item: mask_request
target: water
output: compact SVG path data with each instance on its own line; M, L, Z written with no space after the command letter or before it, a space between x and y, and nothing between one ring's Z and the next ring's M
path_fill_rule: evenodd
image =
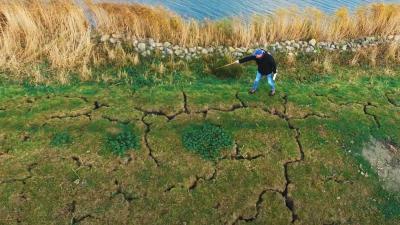
M356 9L359 6L375 2L396 3L400 3L400 0L322 0L277 0L273 1L267 0L99 0L97 1L120 2L132 2L143 3L153 5L160 5L164 6L186 18L204 19L206 18L215 19L232 16L247 16L255 14L269 14L279 8L285 8L293 6L297 6L301 9L307 7L315 7L327 13L333 13L340 7L344 6L352 10Z

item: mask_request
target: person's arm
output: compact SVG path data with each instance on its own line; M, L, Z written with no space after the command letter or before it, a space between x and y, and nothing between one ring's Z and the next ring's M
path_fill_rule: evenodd
M277 72L277 68L276 63L273 57L272 60L272 70L275 75Z
M256 58L255 56L249 56L245 57L236 61L236 63L240 63L240 64L253 60L257 59Z

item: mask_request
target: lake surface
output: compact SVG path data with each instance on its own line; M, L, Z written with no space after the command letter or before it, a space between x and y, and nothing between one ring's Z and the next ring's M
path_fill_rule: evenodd
M215 19L232 16L248 16L256 13L261 14L269 14L279 8L286 8L292 6L297 6L300 8L311 7L315 7L327 13L333 13L340 7L344 6L352 10L357 8L358 6L376 2L395 3L400 3L400 0L319 0L277 0L273 1L267 0L99 0L97 1L120 2L132 2L143 3L153 5L161 5L166 7L173 11L174 11L186 18L205 19L203 18Z

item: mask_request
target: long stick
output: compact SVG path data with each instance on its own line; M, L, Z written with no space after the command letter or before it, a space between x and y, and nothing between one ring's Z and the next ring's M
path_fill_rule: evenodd
M219 69L225 67L230 66L234 64L236 64L236 62L232 62L232 63L227 64L223 66L217 68L215 69Z

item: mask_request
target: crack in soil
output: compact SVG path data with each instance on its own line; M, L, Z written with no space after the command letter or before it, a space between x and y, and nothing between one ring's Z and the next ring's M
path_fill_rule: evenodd
M130 203L134 200L139 198L136 197L132 194L125 191L123 191L121 184L117 181L119 180L115 180L114 183L116 187L116 191L112 193L111 194L110 198L112 198L116 196L117 195L121 194L123 197L126 202Z
M94 166L90 163L82 162L80 158L77 156L72 156L71 158L75 163L77 167L77 169L81 168L82 167L88 167L90 169L94 168L92 167Z
M209 181L215 180L217 178L218 170L219 163L223 161L224 160L239 160L237 161L245 160L250 161L265 157L265 155L263 154L258 154L254 156L243 156L240 152L240 150L238 145L235 141L234 145L235 153L232 155L228 155L218 159L215 163L213 173L208 177L195 175L195 179L189 187L189 191L191 191L198 187L198 183L200 180ZM177 187L175 186L177 185L172 185L170 186L164 190L164 192L168 192Z
M177 187L174 185L172 185L168 187L163 191L165 192L169 192L173 189Z
M394 99L389 96L390 93L385 93L385 96L388 102L392 105L396 107L400 107L400 105L398 105Z
M102 115L102 118L108 120L110 122L114 122L122 124L126 124L125 125L130 123L132 121L130 120L121 120L117 118L113 118L105 115Z
M247 108L248 107L245 103L239 96L239 91L237 91L235 95L236 99L239 100L240 103L243 108Z
M297 158L293 160L288 161L284 163L285 188L283 192L278 191L283 197L285 200L286 207L291 211L292 217L292 221L290 222L294 223L299 219L297 213L296 215L294 201L289 195L289 191L288 188L289 186L292 182L289 177L288 171L288 167L292 164L299 163L305 160L305 155L302 144L300 140L301 133L299 128L294 127L292 123L291 124L291 119L289 115L287 113L287 109L288 97L286 93L283 97L284 101L283 108L284 106L284 111L283 113L277 110L273 111L273 112L267 109L263 109L264 111L273 115L275 115L282 119L283 119L287 122L288 126L288 128L295 131L295 138L298 148L300 154L300 158Z
M156 110L145 110L139 107L135 107L133 108L139 111L144 113L146 115L144 116L150 115L163 116L167 118L168 120L168 122L176 118L176 116L180 115L180 114L184 113L184 110L182 110L172 115L168 115L164 112Z
M373 106L371 102L366 103L368 104L364 104L363 110L366 115L371 116L374 120L374 121L378 128L381 128L381 125L379 121L377 116L374 114L368 112L368 107L378 107L374 105Z
M80 223L84 220L88 218L92 218L94 217L90 214L85 214L85 215L78 217L73 216L72 220L71 218L71 223L69 224L73 225L76 225Z
M183 97L184 107L184 111L186 114L190 114L190 111L188 107L188 99L187 94L183 91L182 90Z
M259 154L252 156L248 155L244 156L240 153L240 148L236 141L234 144L235 153L233 155L225 156L221 158L220 159L217 163L218 163L223 160L246 160L250 161L265 157L265 155L263 154Z
M306 119L310 117L316 117L322 119L327 119L331 118L330 116L323 114L312 112L313 113L308 113L302 117L291 117L291 119L298 119L296 120Z
M333 176L329 176L323 179L320 179L324 182L330 182L330 181L340 184L353 184L353 181L341 178L335 175L331 175Z
M264 199L263 198L264 194L270 189L265 189L259 194L258 199L256 203L256 212L253 216L246 218L245 217L241 215L236 218L236 220L231 224L233 225L237 224L240 221L251 222L257 219L259 215L261 208L261 204L262 204Z
M93 108L92 109L88 109L83 112L79 112L74 114L58 115L53 115L48 118L51 119L58 119L75 118L83 116L85 116L90 120L92 120L91 116L93 112L94 111L95 111L102 108L103 107L110 107L108 104L104 103L100 103L99 101L95 101L93 104Z
M36 163L33 163L29 164L27 168L28 174L28 175L22 178L14 178L8 179L1 181L0 180L0 185L3 184L7 183L20 182L25 185L26 180L27 180L33 177L33 175L32 170L39 164L35 162Z
M188 189L189 191L193 191L197 186L199 181L201 180L208 181L214 180L216 177L217 172L217 168L214 168L214 170L210 177L204 176L199 176L197 175L196 174L195 179L189 187Z
M344 106L355 105L359 105L363 106L364 104L360 102L351 102L339 103L334 100L330 97L326 95L322 94L317 94L319 93L314 92L314 95L317 97L323 97L325 98L331 103L338 106Z
M75 99L74 98L80 99L87 103L89 103L89 101L86 97L82 96L74 96L64 95L63 97L71 99Z
M146 122L145 119L145 118L148 114L144 113L146 114L141 118L142 123L144 124L146 128L145 129L144 140L146 147L148 150L148 156L153 160L157 167L161 166L160 165L160 163L158 159L153 155L153 151L149 143L148 138L148 134L150 133L151 129L151 124Z

